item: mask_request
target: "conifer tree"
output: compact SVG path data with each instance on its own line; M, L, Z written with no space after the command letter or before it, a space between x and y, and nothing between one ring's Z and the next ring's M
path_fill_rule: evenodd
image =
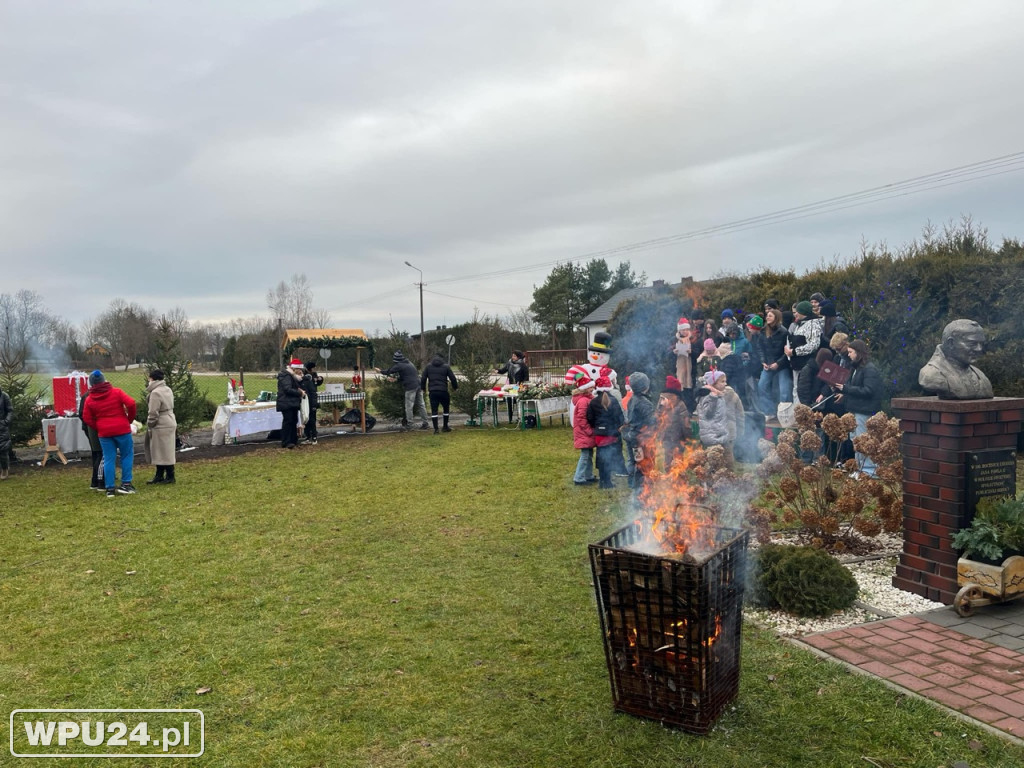
M155 349L154 358L148 370L159 369L164 372L165 381L174 393L174 411L180 433L187 433L194 429L204 420L207 408L205 397L193 377L190 361L184 360L180 338L167 318L162 317L157 324L154 345ZM139 419L145 419L148 395L144 387L139 412Z

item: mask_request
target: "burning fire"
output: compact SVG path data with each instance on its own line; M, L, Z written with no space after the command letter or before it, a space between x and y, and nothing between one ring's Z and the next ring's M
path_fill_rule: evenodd
M645 483L637 499L640 515L636 523L641 529L639 548L659 554L676 555L707 551L713 548L714 533L711 529L716 523L710 510L701 504L705 496L705 490L693 481L694 471L700 467L705 457L703 451L690 449L684 445L675 451L668 450L661 436L670 433L669 425L673 416L671 411L659 407L657 427L654 435L641 443L644 458L638 464L645 477Z

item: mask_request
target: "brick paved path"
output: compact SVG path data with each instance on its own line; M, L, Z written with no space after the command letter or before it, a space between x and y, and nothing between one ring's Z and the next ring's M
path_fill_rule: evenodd
M960 618L951 607L911 616L877 621L853 627L805 636L798 641L824 654L1002 732L1019 743L1024 743L1024 602L980 607L972 617Z

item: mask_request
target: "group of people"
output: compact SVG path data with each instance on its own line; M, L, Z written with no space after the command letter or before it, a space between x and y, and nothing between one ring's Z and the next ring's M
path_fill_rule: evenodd
M318 387L323 384L323 377L318 374L315 361L303 362L297 359L291 359L277 375L276 411L282 413L281 448L294 449L299 443L298 429L301 412L303 423L303 442L315 446L318 442L317 415L319 404Z
M452 432L449 424L451 400L449 385L453 391L458 389L458 381L453 371L440 354L436 352L421 374L400 350L393 354L391 367L385 370L375 368L376 372L385 376L394 377L404 389L404 415L400 427L404 431L410 430L415 416L420 416L420 430L428 430L432 421L434 434ZM424 389L429 393L431 409L429 420L424 399ZM444 424L439 428L439 410Z
M112 385L100 370L95 370L88 376L88 388L79 401L79 416L90 443L92 466L90 488L105 493L108 498L121 494L134 494L134 436L139 426L136 421L137 407L135 400L123 390ZM154 368L148 375L147 390L147 428L144 441L144 455L147 462L155 466L155 475L147 484L176 484L176 438L177 424L174 412L174 393L166 383L164 372ZM117 483L118 456L120 459L121 482Z
M612 458L602 460L601 446L616 442L596 430L598 425L617 424L626 449L626 464L633 488L641 484L654 459L643 450L657 431L668 464L686 440L697 438L704 447L722 446L726 462L758 460L757 441L766 426L792 426L792 409L796 401L823 413L853 414L857 424L853 437L865 433L868 418L881 409L884 385L864 340L850 339L850 328L831 300L818 293L784 311L776 299L766 299L762 312L739 316L731 309L722 310L720 327L704 317L680 318L671 351L676 357L675 375L668 375L656 406L650 397L650 377L639 371L626 376L626 395L616 404L617 390L606 381L577 374L573 396L574 446L581 451L573 481L580 485L591 481L590 462L596 448L600 487L610 487L619 462ZM825 439L822 451L836 464L856 455L861 472L872 476L876 469L868 456L854 452L851 439L837 444ZM621 447L606 448L602 455L621 457Z

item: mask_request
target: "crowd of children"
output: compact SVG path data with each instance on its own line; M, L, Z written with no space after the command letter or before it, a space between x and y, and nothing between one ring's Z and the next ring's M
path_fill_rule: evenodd
M675 356L675 373L667 375L656 406L652 400L649 375L635 371L625 378L626 390L621 403L606 366L596 378L576 366L566 378L574 384L572 414L574 445L580 452L573 480L578 486L598 482L600 488L612 488L615 475L629 476L632 488L641 487L655 460L648 454L656 436L666 464L670 464L688 440L697 439L704 447L721 446L728 463L760 461L757 443L767 428L793 427L793 406L798 402L824 413L853 413L858 424L854 437L866 431L866 420L881 408L883 383L865 342L851 339L851 330L831 299L817 293L784 311L774 297L765 300L762 312L738 316L732 308L721 311L721 325L702 317L680 318L670 350ZM837 445L826 439L822 452L835 464L854 456L851 440ZM856 454L861 473L873 474L874 468L866 456ZM594 477L595 451L598 477Z

